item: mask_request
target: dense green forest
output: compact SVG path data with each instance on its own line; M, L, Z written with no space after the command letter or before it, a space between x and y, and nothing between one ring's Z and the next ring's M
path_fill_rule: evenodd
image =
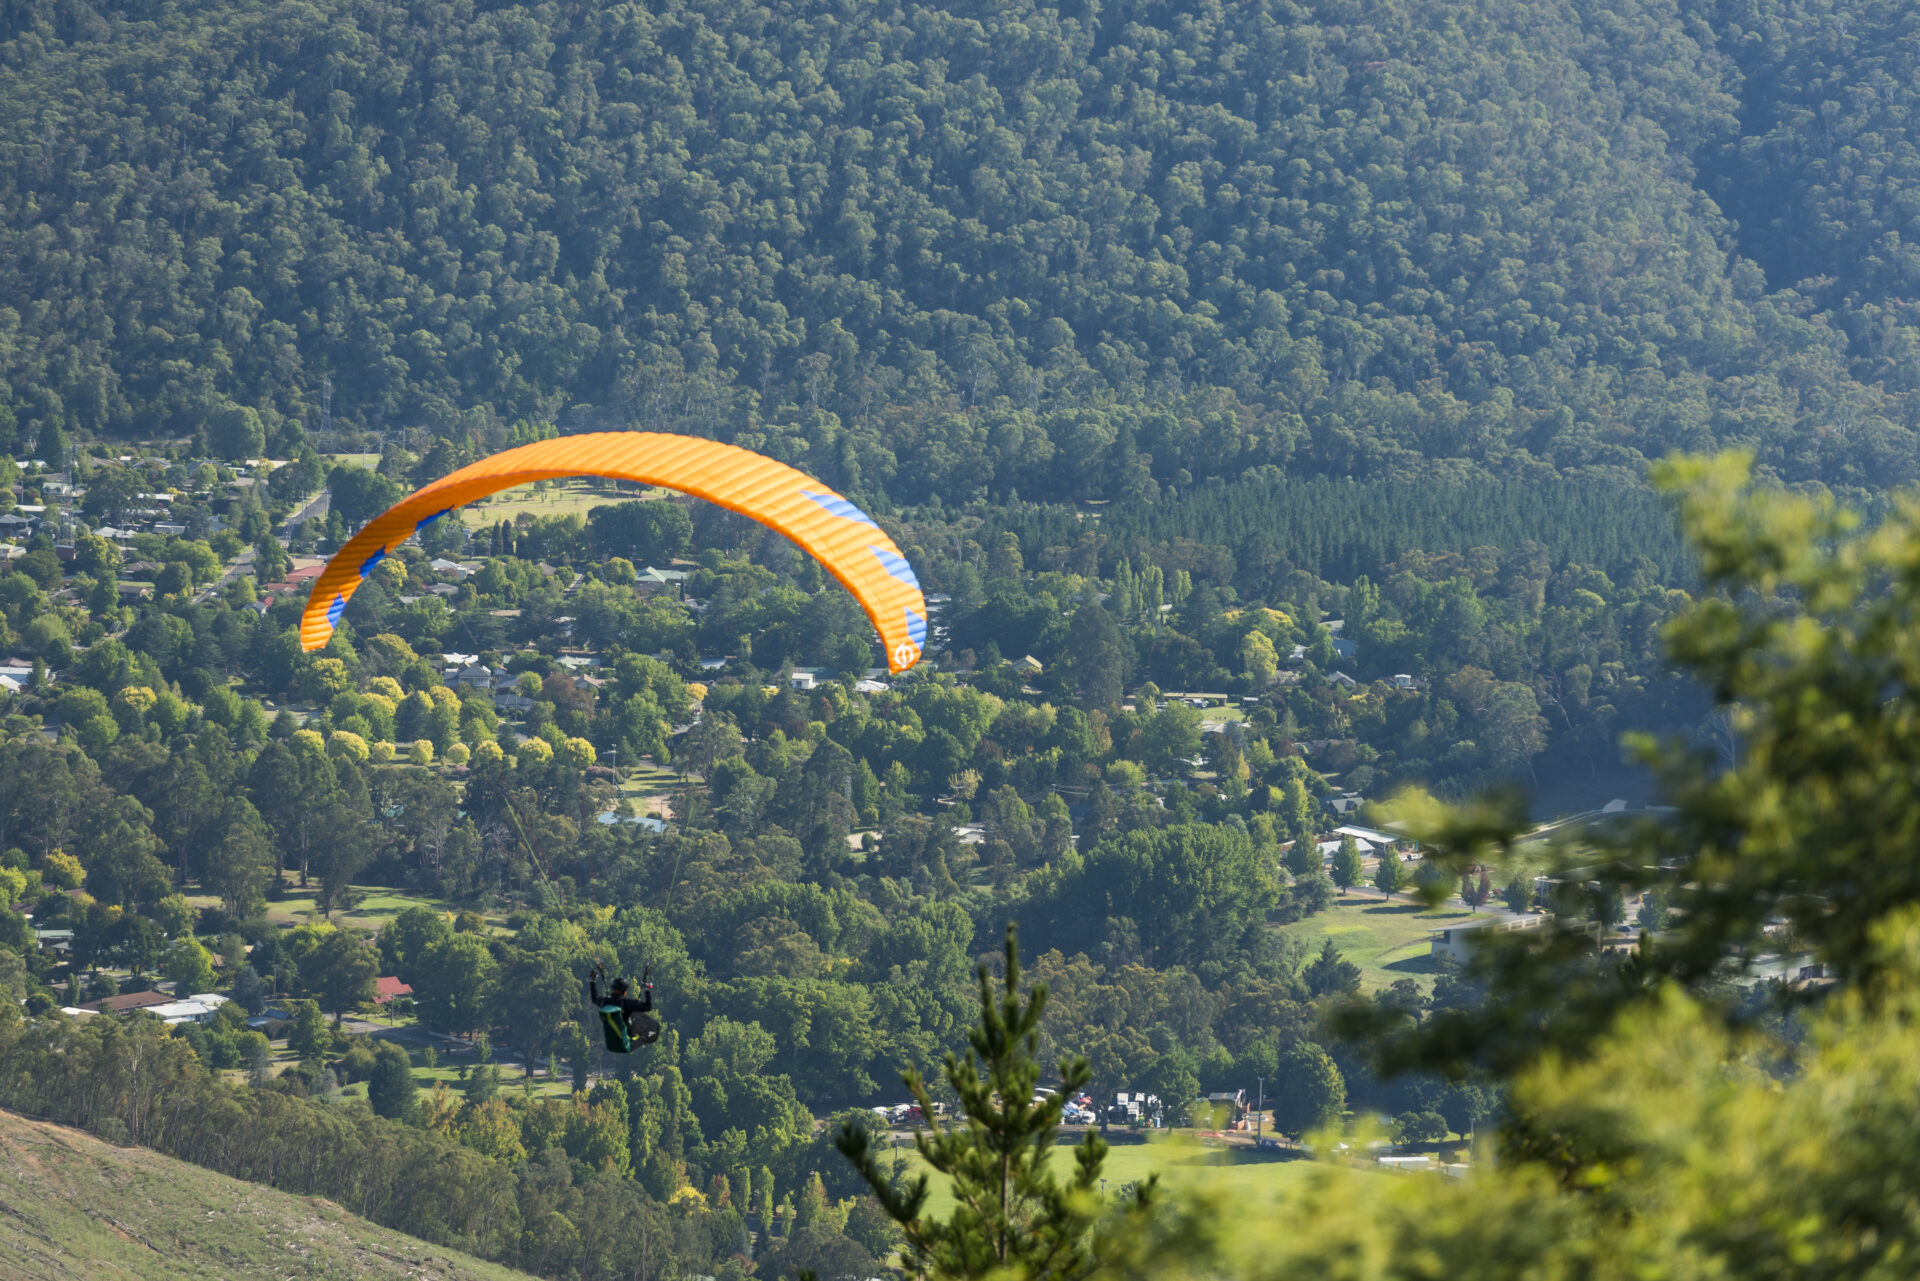
M187 435L231 404L262 413L284 453L292 426L489 432L522 415L689 430L766 448L848 489L904 499L1127 497L1251 467L1372 476L1637 477L1642 463L1676 448L1742 445L1781 478L1870 487L1914 476L1920 355L1909 305L1919 213L1899 185L1912 179L1913 15L1894 2L1298 4L541 6L147 3L102 8L52 1L8 5L0 41L0 236L0 377L16 443L37 447L47 431Z

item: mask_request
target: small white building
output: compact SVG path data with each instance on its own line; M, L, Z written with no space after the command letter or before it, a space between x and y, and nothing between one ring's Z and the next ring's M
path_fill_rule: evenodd
M1460 965L1469 960L1479 940L1493 933L1503 933L1535 929L1544 925L1549 918L1546 914L1508 915L1484 917L1452 926L1429 931L1432 958L1438 965Z
M1406 1155L1404 1156L1382 1156L1377 1158L1377 1164L1385 1169L1407 1172L1425 1172L1434 1168L1434 1163L1429 1157L1422 1155Z
M1343 825L1334 829L1334 836L1353 836L1363 852L1368 852L1371 847L1382 847L1395 845L1406 838L1375 829L1352 825Z
M159 1017L169 1025L207 1022L220 1007L228 1003L230 998L216 993L196 994L171 1002L146 1007L146 1012Z

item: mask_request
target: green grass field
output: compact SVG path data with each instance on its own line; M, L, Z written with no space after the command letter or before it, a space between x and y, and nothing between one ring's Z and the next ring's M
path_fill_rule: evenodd
M664 495L666 491L656 490L637 492L629 486L616 492L608 486L583 480L568 480L546 489L522 487L479 501L460 510L460 518L470 525L491 525L503 520L513 520L522 512L538 517L578 514L584 517L591 508L606 504Z
M651 765L642 765L637 767L622 767L619 791L625 797L638 798L660 795L673 791L679 784L680 776L673 770Z
M1263 1202L1280 1199L1318 1169L1329 1168L1310 1160L1280 1158L1246 1149L1205 1146L1189 1134L1158 1132L1145 1143L1112 1145L1102 1168L1109 1196L1156 1173L1170 1189L1189 1188L1227 1191ZM944 1215L955 1203L945 1180L935 1176L930 1185L929 1209L936 1215ZM1078 1145L1055 1148L1049 1164L1062 1178L1073 1173ZM909 1142L899 1148L903 1160L915 1169L926 1169ZM891 1154L882 1157L883 1168L890 1168Z
M543 1062L529 1088L522 1064L509 1047L496 1047L493 1063L501 1069L499 1092L505 1098L563 1098L572 1095L571 1079L563 1061L559 1076L550 1076ZM433 1069L426 1066L423 1046L410 1038L386 1037L398 1041L409 1051L415 1083L423 1097L431 1092L437 1083L444 1083L454 1094L456 1103L464 1099L462 1067L470 1068L478 1062L473 1053L450 1053L443 1045L436 1050L437 1062ZM342 1097L366 1098L367 1083L357 1082L341 1088ZM401 1020L399 1030L410 1029L411 1021Z
M333 912L330 923L376 932L401 911L418 905L442 912L455 911L439 899L384 887L355 887L361 899L350 909ZM317 905L317 888L295 889L284 897L268 901L266 915L268 922L284 926L326 923ZM216 906L220 899L209 895L187 895L188 901L196 907ZM503 917L485 917L490 930L499 931L506 929Z
M1378 898L1350 895L1316 916L1278 927L1282 933L1298 940L1312 952L1318 952L1323 939L1331 938L1342 956L1360 967L1362 991L1373 992L1404 978L1411 978L1428 989L1436 972L1430 957L1429 931L1478 918L1481 914L1465 910L1426 910L1404 903L1383 903Z
M341 1281L509 1281L524 1275L366 1222L319 1198L302 1198L224 1176L141 1149L114 1147L78 1130L36 1122L0 1110L0 1275L11 1281L167 1281L219 1277L294 1277Z

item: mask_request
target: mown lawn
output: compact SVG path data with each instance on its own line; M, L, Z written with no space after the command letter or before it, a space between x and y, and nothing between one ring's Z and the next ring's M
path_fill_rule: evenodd
M621 796L634 801L641 812L645 812L645 806L641 802L673 793L680 786L680 775L673 770L649 764L623 769L618 790Z
M1309 918L1277 927L1284 934L1297 939L1315 954L1329 937L1342 956L1360 967L1362 991L1371 992L1386 987L1399 979L1410 978L1429 989L1436 971L1430 958L1429 931L1476 919L1483 915L1463 908L1427 910L1409 904L1383 901L1353 893L1339 900L1333 908Z
M636 491L629 486L615 493L605 486L582 480L566 481L547 489L536 490L529 486L519 487L461 509L460 515L468 524L491 525L503 520L513 520L522 512L541 517L575 514L583 516L593 507L618 502L655 499L666 494L663 490Z

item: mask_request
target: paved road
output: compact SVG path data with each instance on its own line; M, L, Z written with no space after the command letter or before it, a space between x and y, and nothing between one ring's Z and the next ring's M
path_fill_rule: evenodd
M194 598L196 603L205 602L240 575L251 573L256 549L247 546L236 558L234 562L225 568L219 578L213 583L197 591Z
M284 523L289 527L310 519L324 520L330 509L331 494L329 489L324 488L297 511L289 516Z

